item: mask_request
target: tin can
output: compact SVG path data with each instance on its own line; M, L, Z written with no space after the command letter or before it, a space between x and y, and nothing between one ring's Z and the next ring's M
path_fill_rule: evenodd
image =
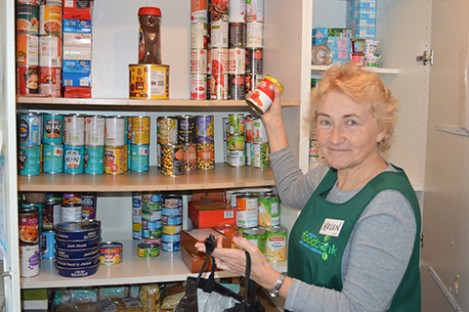
M121 116L109 116L105 118L105 145L114 147L121 146L125 145L125 129L126 131L125 122L125 118Z
M122 262L123 260L123 244L118 242L115 242L109 241L107 242L102 242L100 245L100 254L99 258L101 264L109 265L118 264Z
M68 174L79 174L84 172L84 146L82 145L80 146L64 145L64 172Z
M131 132L130 139L131 137L130 143L135 144L150 144L150 117L146 116L133 116L129 119L131 120L130 125Z
M162 236L161 229L143 229L142 227L142 239L161 239Z
M181 195L175 194L164 194L161 199L162 201L161 200L162 207L169 208L180 208L182 209L183 204L183 200ZM175 214L170 214L173 215Z
M246 115L245 118L245 134L246 142L248 143L252 143L254 140L253 133L254 135L253 123L253 119L251 115Z
M231 48L244 48L246 44L246 24L243 22L230 22L229 25L229 36L228 41L229 39L228 47Z
M263 22L264 20L264 0L246 0L246 22Z
M190 80L191 91L190 89L191 100L203 100L207 99L207 74L191 74L190 76Z
M273 194L267 194L263 195L260 195L258 200L259 202L259 226L263 226L267 227L276 226L280 225L280 200L278 196Z
M43 114L42 118L43 122L42 142L46 144L63 144L64 115L59 114Z
M247 239L255 246L257 246L262 253L265 254L266 240L265 230L260 228L249 228L243 230L243 237Z
M151 222L156 221L161 221L162 217L162 213L161 209L157 210L152 210L142 209L141 217L143 223L144 220L145 221ZM161 228L161 226L156 227L159 228Z
M47 5L43 4L45 5L40 5L39 34L42 36L49 36L62 37L62 6L56 5Z
M96 219L97 198L96 193L95 193L85 192L87 193L82 193L81 197L82 205L82 220L95 219Z
M225 100L229 99L229 75L227 74L216 75L212 74L210 77L210 99L215 100Z
M71 192L69 193L63 193L62 196L62 204L67 204L72 203L81 204L81 193L77 192Z
M39 66L42 67L57 68L61 69L62 65L62 41L60 37L46 36L39 36Z
M246 158L244 149L242 150L231 150L227 153L229 153L228 160L229 158L228 164L233 167L241 167L246 165Z
M245 142L245 154L246 166L252 166L253 164L253 143L249 142Z
M126 150L125 146L105 146L104 153L104 172L107 174L121 174L125 172L127 167L127 157Z
M180 115L182 116L177 116L178 122L177 120L178 130L178 142L181 144L190 143L194 143L195 141L196 125L196 121L194 116L186 115Z
M237 212L236 213L236 223L238 227L245 228L250 228L258 226L258 197L251 195L242 195L236 197Z
M19 249L20 253L20 273L21 277L31 277L39 275L40 259L40 247L38 243L30 245L20 245Z
M16 65L19 67L35 67L39 66L39 38L37 35L23 34L17 34L16 39Z
M234 75L230 74L229 76L228 74L229 84L228 83L229 91L229 99L236 100L244 100L245 98L245 75Z
M191 23L208 23L208 16L207 11L208 9L207 4L207 0L192 0L191 3Z
M178 215L180 216L162 216L161 221L163 228L162 232L164 233L168 233L168 228L167 230L166 226L170 226L181 225L182 223L182 215ZM180 232L181 231L180 227L179 230L176 232Z
M285 228L281 226L266 227L266 244L265 255L268 261L276 263L276 262L287 261L287 232Z
M21 114L18 119L18 123L19 143L22 146L36 146L41 144L42 121L42 117L37 113L28 113L26 114Z
M214 21L209 24L210 40L210 46L213 48L228 48L229 28L229 23L226 21Z
M283 86L278 80L271 76L267 75L261 83L256 86L256 88L246 100L247 104L248 104L255 114L260 115L264 114L269 108L275 98L274 87L275 84L282 92L284 90Z
M214 142L214 115L200 115L195 117L196 127L195 126L196 136L196 142L199 143L203 143L207 142L212 143Z
M191 171L197 168L197 147L196 143L185 143L187 144L183 144L184 156L183 160L183 164L185 171Z
M161 246L162 250L166 252L173 252L180 251L181 248L180 241L168 242L162 241Z
M184 154L183 145L179 144L163 144L161 148L161 171L164 175L169 176L178 176L184 174L184 168L183 164Z
M244 114L240 113L236 113L238 114L228 114L228 133L233 136L244 136L245 132L245 118ZM243 141L244 143L244 138Z
M35 65L33 66L17 66L17 91L18 95L23 96L35 95L39 94L39 67Z
M41 145L29 146L22 146L20 145L18 153L18 171L20 175L30 176L39 175L41 172L41 157L42 159Z
M192 48L190 51L190 73L193 74L206 74L207 72L207 58L208 50L203 48L199 49Z
M42 229L46 231L53 230L55 227L55 225L61 222L61 200L57 198L47 198L43 205L42 210Z
M245 21L246 0L232 0L230 1L229 2L229 22L237 22L244 23Z
M135 208L141 208L142 206L142 192L132 192L132 207Z
M227 67L228 74L235 75L245 75L246 53L244 48L229 48L228 53L228 69Z
M157 118L157 143L162 144L178 144L178 122L176 117L163 116Z
M263 48L259 47L255 48L247 48L245 49L246 57L245 70L246 74L262 74L263 72Z
M68 222L78 222L82 220L82 205L79 203L62 203L61 208L61 223Z
M138 256L144 258L155 258L159 256L160 252L160 245L156 243L141 243L139 244L138 245Z
M85 116L78 114L73 114L65 116L64 135L63 133L64 139L64 144L72 146L81 146L85 144Z
M141 221L141 225L142 229L149 230L155 230L157 229L162 230L162 221L161 219L151 220L144 220L142 219ZM136 223L138 222L134 222L132 223Z
M129 67L129 99L150 99L154 100L169 99L169 65L153 64L131 64Z
M90 146L86 145L84 153L84 172L87 174L93 174L91 175L100 174L104 174L104 152L105 148L103 145L99 146Z
M263 47L263 40L264 24L261 22L250 22L246 24L247 26L246 44L246 48L250 48Z
M208 45L209 37L208 30L209 32L209 27L207 23L197 22L199 23L191 23L191 29L190 45L191 49L207 49Z
M252 123L253 127L253 142L256 143L268 143L268 137L266 129L264 124L261 118L257 117L255 118L254 118Z
M149 145L147 144L130 144L130 153L131 157L130 168L131 171L140 172L148 171L149 169Z
M51 230L46 230L48 231L43 231L41 234L41 240L40 244L41 250L41 254L43 259L54 259L55 257L55 247L54 249L55 241L55 231Z
M157 191L144 191L146 192L142 192L142 202L145 204L152 203L156 203L161 205L162 199L162 193Z
M228 138L228 150L231 151L244 151L245 138L244 135L230 135Z
M60 173L64 173L64 144L43 144L43 172L53 174Z
M18 215L18 223L20 245L29 244L38 244L39 240L39 210L37 204L24 203L20 203Z
M171 225L164 225L162 228L162 234L178 234L181 232L182 228L182 226L180 222L179 224Z
M93 116L85 116L85 145L90 146L105 146L105 127L106 129L105 117L100 115Z
M182 214L182 206L176 207L165 207L163 206L161 210L161 213L162 217L174 217L181 216Z
M253 143L252 148L252 165L256 168L262 168L260 169L266 168L270 166L269 151L269 144L267 143Z
M17 2L16 7L16 34L26 34L38 36L39 32L39 5L35 4L26 4Z
M208 143L197 143L196 147L197 149L197 169L201 169L204 170L213 169L215 166L215 148L214 143L210 143L206 142Z

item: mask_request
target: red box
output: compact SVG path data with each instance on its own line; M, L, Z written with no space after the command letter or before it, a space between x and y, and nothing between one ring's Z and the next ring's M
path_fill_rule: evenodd
M66 19L89 20L93 19L92 18L92 11L91 13L93 1L91 0L74 0L72 1L64 1L63 8L63 18Z
M227 208L225 202L221 201L189 201L189 217L198 228L208 228L223 224L236 224L236 209L232 208Z
M65 86L67 87L63 87L64 95L65 98L91 98L91 87L81 87L69 86Z

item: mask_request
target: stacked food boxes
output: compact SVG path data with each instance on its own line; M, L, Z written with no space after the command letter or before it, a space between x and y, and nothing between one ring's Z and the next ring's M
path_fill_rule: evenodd
M375 40L376 34L376 0L352 0L348 2L348 11L347 26L353 30L353 36L357 38L362 38L371 40Z

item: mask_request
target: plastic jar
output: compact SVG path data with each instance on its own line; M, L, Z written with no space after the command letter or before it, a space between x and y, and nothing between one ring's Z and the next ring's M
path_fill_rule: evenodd
M161 57L161 42L160 33L161 11L158 7L141 7L138 12L140 26L139 35L139 64L162 64Z

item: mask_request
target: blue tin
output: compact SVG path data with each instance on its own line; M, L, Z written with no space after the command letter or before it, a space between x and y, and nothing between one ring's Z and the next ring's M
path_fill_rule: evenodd
M80 277L84 277L92 275L96 273L100 264L98 263L92 266L76 268L66 268L61 266L56 263L55 265L57 270L58 274L64 277L76 278Z
M161 212L162 216L172 217L181 216L182 214L182 207L172 208L162 207L162 208Z
M20 146L18 153L18 166L19 174L28 176L39 175L41 172L41 145L35 145L33 146Z
M65 258L57 257L56 260L56 264L64 268L80 268L93 266L99 263L99 256L92 256L94 257L82 258Z
M41 244L42 258L45 259L51 259L55 258L55 247L54 249L55 243L55 233L52 229L48 231L43 231L41 234Z
M41 144L41 132L42 128L41 115L37 113L29 113L25 114L19 115L18 122L19 144L23 146L33 146Z
M68 145L64 145L64 172L68 174L79 174L84 172L84 145L74 146Z
M44 114L42 117L43 126L42 137L42 142L46 144L63 144L64 116L59 114Z
M141 172L148 171L149 169L149 145L147 144L130 144L130 170L132 171Z
M57 245L55 246L56 256L65 259L71 259L93 257L99 256L100 251L99 242L100 241L98 241L95 246L87 248L69 249L65 248L61 248Z
M164 240L161 244L161 249L166 252L171 252L180 251L180 241L168 242L164 242Z
M162 233L161 239L162 237L162 242L180 242L180 235L179 233L173 234L168 234Z
M142 193L140 192L132 192L132 207L135 208L141 208L142 204Z
M142 229L154 230L157 229L162 229L162 224L161 220L156 220L152 221L142 220Z
M64 170L64 145L62 144L55 145L51 144L43 144L43 173L49 173L53 174L58 173L62 173Z
M101 225L100 221L96 220L86 220L79 222L63 222L56 225L56 239L67 240L94 240L100 238L101 229Z
M179 216L162 216L162 218L161 220L163 225L181 225L182 223L182 217L181 215Z
M85 146L84 157L84 172L87 174L104 174L104 146Z

